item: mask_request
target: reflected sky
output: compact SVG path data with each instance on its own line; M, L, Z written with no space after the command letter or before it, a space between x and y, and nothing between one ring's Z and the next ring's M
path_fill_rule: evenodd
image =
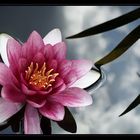
M0 32L5 32L15 37L20 39L21 41L25 41L33 30L37 31L44 37L48 32L54 28L59 28L62 32L63 38L66 43L68 47L67 51L68 51L67 57L70 59L89 59L95 62L101 58L109 52L130 32L140 23L140 19L129 24L108 32L94 36L87 37L79 39L73 39L65 40L65 38L76 33L93 26L114 18L137 8L139 6L0 6ZM77 134L123 134L121 133L130 134L140 133L140 108L138 107L132 111L122 117L118 117L126 108L136 97L140 92L140 79L136 73L140 71L140 41L137 41L131 48L120 57L116 60L110 63L103 66L103 68L106 74L107 78L103 86L98 89L92 94L94 103L91 106L79 108L74 109L70 108L77 123ZM53 134L62 134L69 133L59 128L56 123L52 122L53 128ZM1 132L0 133L11 133L10 128Z

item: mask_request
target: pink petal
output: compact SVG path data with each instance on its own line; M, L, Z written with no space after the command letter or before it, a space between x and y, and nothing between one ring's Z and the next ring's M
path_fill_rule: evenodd
M54 94L50 96L51 100L56 101L64 105L65 106L73 107L77 107L86 106L92 104L92 98L86 91L76 87L70 87L72 88L68 88L60 93L56 94Z
M29 86L28 82L24 79L25 77L23 73L21 73L20 76L21 83L23 83L27 88Z
M0 35L0 52L2 59L7 66L9 66L9 63L7 55L7 41L11 38L13 38L7 34L3 33L1 34Z
M75 75L77 78L78 79L85 75L85 74L89 72L92 67L92 61L88 60L70 60L72 61L68 60L63 60L60 64L60 66L58 70L58 71L60 74L62 78L68 77L67 76L70 71L74 71L72 72L76 74Z
M59 77L57 77L56 76L55 81L53 85L53 88L56 88L60 86L64 83L63 79Z
M3 86L1 93L1 95L4 99L14 102L24 102L25 100L25 95L20 91L22 90L20 90L16 87L13 85L7 85Z
M28 94L26 101L34 107L36 108L40 108L40 107L44 106L44 105L46 102L45 96L42 95L37 93L38 94L32 95L29 96Z
M58 71L58 72L62 78L66 78L64 77L67 76L67 75L70 71L71 70L72 62L69 60L64 60L59 64Z
M76 75L78 79L85 75L85 74L89 72L92 67L93 63L92 65L92 61L88 60L72 60L72 70L76 72Z
M66 89L66 84L64 83L62 84L58 87L53 90L52 93L53 94L59 93Z
M38 92L31 90L29 90L23 83L22 86L22 90L24 94L29 95L34 95Z
M71 70L64 79L64 82L67 86L68 87L74 83L76 80L77 82L77 78L78 79L76 74L75 71L73 71Z
M88 73L92 67L92 61L86 60L63 60L60 64L58 69L58 73L61 75L59 76L63 78L65 83L66 83L68 87L75 82L80 78Z
M38 63L40 68L41 66L42 68L43 63L44 65L45 59L45 58L42 53L38 52L34 57L32 61L35 63Z
M19 72L18 71L18 61L21 56L21 45L14 39L9 39L7 43L7 50L8 60L10 64L10 66L15 73Z
M30 35L27 41L28 45L33 46L39 48L40 48L44 47L44 43L42 37L35 31L33 31Z
M25 110L24 119L24 133L27 134L41 134L40 121L39 115L37 109L36 109L30 105L28 103Z
M25 58L31 63L31 62L33 58L39 51L40 50L45 47L44 44L44 43L40 35L35 31L33 31L30 35L26 43L23 44L22 49L22 57Z
M48 44L43 48L42 49L43 53L46 58L46 60L52 60L54 55L53 50L53 46L49 44Z
M48 33L43 39L43 40L45 44L49 44L54 45L62 41L62 38L60 30L56 28L56 29L53 30Z
M64 116L64 108L61 104L57 102L53 102L47 101L45 105L41 108L39 108L40 113L44 116L50 119L57 121L63 120Z
M52 89L52 87L47 88L49 89L43 91L43 90L38 91L38 93L42 95L46 95L50 93L51 93Z
M10 102L5 100L6 99L0 98L0 123L1 123L5 121L11 117L15 114L21 109L22 105L20 104Z
M12 84L14 84L18 85L19 83L11 71L5 64L1 63L0 64L0 84L4 86L5 85L14 83Z
M24 43L22 47L22 51L21 49L22 54L22 58L24 58L28 60L28 63L32 63L31 62L34 56L38 51L38 48L33 46L28 43Z
M25 70L26 70L28 66L27 61L28 60L24 58L20 58L18 63L19 67L19 71L21 72L25 72Z
M19 71L18 62L21 56L21 45L14 39L9 39L7 43L7 53L8 59L10 66L9 66L15 76L15 77L19 79L20 75L19 73L21 73Z
M54 59L50 60L47 62L47 68L48 70L53 69L55 72L57 69L57 61Z
M57 61L61 61L65 59L66 57L66 47L64 42L62 42L55 44L53 47L54 57Z

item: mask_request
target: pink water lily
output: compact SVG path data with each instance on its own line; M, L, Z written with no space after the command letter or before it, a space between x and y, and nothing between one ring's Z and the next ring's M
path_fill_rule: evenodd
M76 81L85 75L89 72L92 66L92 62L89 60L66 60L66 45L62 40L61 33L59 29L53 29L44 39L35 31L33 31L26 42L22 45L13 38L9 36L6 38L9 38L8 41L3 39L3 40L7 47L1 49L1 56L4 62L4 63L0 62L0 84L3 86L1 91L0 104L0 123L5 121L16 113L26 104L24 115L24 130L25 134L41 134L42 132L40 126L40 116L42 115L52 120L59 121L63 120L65 112L64 111L64 106L71 107L77 107L86 106L92 104L92 99L90 95L84 90L78 87L73 86Z

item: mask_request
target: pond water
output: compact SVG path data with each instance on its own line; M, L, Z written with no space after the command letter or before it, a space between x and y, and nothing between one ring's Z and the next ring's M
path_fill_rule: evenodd
M0 31L7 33L19 39L24 42L32 31L35 30L40 33L43 37L51 30L54 28L58 28L62 31L63 39L67 45L67 58L72 59L88 59L93 60L94 63L101 58L107 54L130 32L138 25L140 24L140 19L119 28L100 34L93 36L77 39L64 39L67 37L88 28L114 18L138 8L138 6L0 6ZM133 134L140 133L140 108L138 107L132 111L122 117L118 117L126 108L136 97L140 92L140 79L137 75L137 72L140 72L140 41L137 41L131 48L120 57L114 61L110 63L103 66L102 68L105 74L106 79L101 86L97 89L90 92L93 98L93 104L87 107L75 108L70 108L71 111L77 123L77 134ZM69 133L60 128L55 122L52 122L52 134L65 134ZM0 132L0 134L11 134L13 133L10 128L8 128Z

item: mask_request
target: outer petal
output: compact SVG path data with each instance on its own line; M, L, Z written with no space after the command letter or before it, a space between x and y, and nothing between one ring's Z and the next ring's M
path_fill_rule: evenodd
M47 101L45 105L41 108L39 110L42 115L50 119L58 121L63 120L64 116L64 108L60 103L56 102Z
M62 38L60 30L57 28L55 29L54 29L47 34L43 39L43 40L45 44L49 44L54 45L62 41Z
M41 134L40 121L39 115L37 109L36 109L30 105L28 104L26 107L24 117L24 130L25 134Z
M4 64L2 63L0 63L0 84L4 86L4 85L13 83L14 84L18 85L18 81L17 80L10 69Z
M75 71L70 71L66 77L64 79L66 85L69 86L74 83L77 79L77 75L76 75Z
M21 46L17 41L13 39L9 39L7 43L7 51L8 59L10 64L10 68L13 72L18 79L19 77L19 71L18 62L21 56Z
M60 64L58 68L58 72L62 78L65 78L67 76L71 69L72 63L70 60L63 60Z
M7 44L8 39L12 38L11 39L13 38L7 34L3 33L1 34L0 35L0 52L2 59L7 66L9 66L9 63L7 55L7 46L6 48Z
M10 102L5 100L6 99L0 98L0 123L1 123L5 121L15 114L21 109L22 105L20 104Z
M24 102L25 100L25 95L16 87L12 85L6 85L2 88L1 95L2 97L7 100L14 102Z
M92 85L93 84L100 78L101 74L98 72L94 70L90 70L88 73L79 79L73 84L70 86L73 87L86 88Z
M67 85L68 86L69 86L75 82L80 78L90 71L90 70L92 67L92 61L86 60L71 60L73 61L67 60L63 60L60 64L58 71L58 72L60 75L64 80Z
M54 57L57 61L61 61L65 59L66 57L66 46L64 42L59 42L61 43L58 43L53 47Z
M73 107L77 107L86 106L92 104L92 98L86 91L76 87L70 87L72 88L68 88L60 93L56 94L53 94L50 98L54 101L56 101L64 105L65 106Z
M9 62L12 66L17 65L19 59L21 55L21 45L14 39L9 39L7 43L7 50L8 58Z
M85 75L85 74L89 72L92 67L93 63L92 65L92 61L88 60L72 60L72 70L76 72L76 75L78 79Z

